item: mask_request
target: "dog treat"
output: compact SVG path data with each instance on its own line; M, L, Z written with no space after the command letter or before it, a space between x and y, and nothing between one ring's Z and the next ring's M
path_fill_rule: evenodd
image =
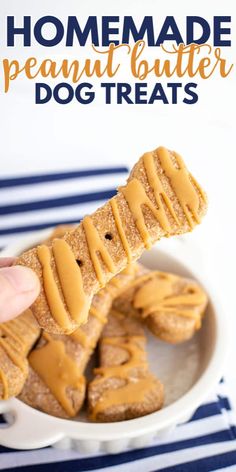
M192 230L201 220L206 211L206 196L194 178L188 171L181 157L176 153L161 147L156 150L143 155L133 169L125 186L119 188L117 195L90 216L86 216L76 229L66 233L62 239L54 239L49 246L43 244L26 252L18 258L17 264L28 266L34 270L40 279L41 289L40 295L32 306L32 310L39 323L46 331L56 333L70 333L86 322L93 295L115 275L121 271L129 263L138 259L145 248L150 248L153 243L163 237L184 233Z
M207 296L203 289L194 281L172 274L163 272L146 270L146 274L141 276L137 275L136 279L131 283L129 288L118 297L113 303L113 308L127 314L142 317L151 331L157 336L163 340L172 343L178 343L190 339L193 335L201 326L202 319L207 305Z
M131 282L136 274L140 270L138 266L134 265L127 268L110 281L105 288L101 289L94 297L90 309L87 323L83 325L70 335L55 335L44 332L38 344L29 356L29 374L19 398L26 403L49 414L65 418L76 416L83 405L85 394L86 383L83 374L90 357L94 350L103 328L114 297Z
M50 245L53 239L56 238L61 238L69 231L73 230L76 227L73 225L69 224L67 225L58 225L54 228L48 238L43 241L42 244L45 244Z
M66 418L75 416L77 410L83 402L86 388L85 378L82 374L78 360L80 356L80 345L78 345L68 336L61 336L54 335L44 332L36 348L30 354L28 358L29 364L29 373L19 398L26 403L47 413L57 416Z
M108 322L104 329L99 345L100 353L100 367L94 369L95 377L88 387L88 395L89 415L91 420L96 421L105 422L120 421L145 415L158 410L162 407L164 397L163 386L159 380L149 371L145 346L146 341L143 328L141 322L137 319L129 317L125 314L112 310L109 316Z
M5 400L12 396L15 396L19 394L22 388L28 373L28 367L27 356L30 350L36 341L40 334L40 329L34 317L29 309L13 320L0 324L0 400Z

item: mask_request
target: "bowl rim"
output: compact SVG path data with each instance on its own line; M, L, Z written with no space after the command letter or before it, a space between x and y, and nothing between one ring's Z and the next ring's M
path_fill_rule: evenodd
M181 397L169 405L158 411L135 419L109 423L92 423L75 420L57 418L35 409L14 398L0 402L0 412L9 411L14 413L16 420L21 422L22 426L32 420L38 421L46 427L51 426L49 437L38 441L31 438L23 448L43 447L68 436L75 439L108 441L117 439L135 437L167 428L173 424L177 424L196 409L204 400L221 378L228 349L227 320L217 294L213 290L208 280L192 267L193 263L182 261L184 246L174 242L165 249L154 246L151 251L160 252L173 258L205 288L208 294L215 321L215 341L210 358L203 372L191 388ZM15 256L31 245L35 245L50 234L51 228L34 233L15 243L10 244L0 253L0 257L11 255ZM1 428L0 430L0 443L7 445L7 439L1 438ZM9 425L5 430L10 429L14 426ZM179 248L176 252L176 243Z

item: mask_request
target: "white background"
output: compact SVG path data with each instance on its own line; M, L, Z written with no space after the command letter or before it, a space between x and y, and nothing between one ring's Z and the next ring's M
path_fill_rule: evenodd
M235 399L236 385L235 361L236 355L236 318L235 295L236 287L235 266L236 262L235 251L236 232L235 225L236 181L235 130L235 71L224 81L217 75L209 80L198 82L199 102L192 106L180 104L176 105L105 105L100 98L94 104L83 106L75 101L67 106L54 103L43 105L34 105L34 84L21 78L14 82L8 95L3 93L2 70L0 76L0 144L1 176L16 174L36 173L41 171L82 168L94 164L94 159L102 165L111 164L131 164L144 152L160 145L164 145L181 153L192 171L207 191L209 198L209 212L202 225L188 238L192 245L192 256L207 274L221 299L226 316L231 324L233 345L227 369ZM186 15L198 15L207 19L211 25L213 15L232 15L232 31L233 47L236 31L233 14L235 7L234 1L174 1L128 0L110 1L42 0L38 2L27 0L0 0L0 39L1 57L14 57L22 60L32 55L39 57L79 57L88 54L89 46L83 51L76 46L69 51L62 45L48 50L34 43L31 48L23 48L20 39L14 49L6 48L5 28L7 15L13 15L20 24L24 15L32 15L33 21L47 14L57 16L63 21L69 15L78 15L82 23L88 15L133 15L137 21L145 15L153 15L159 25L166 15L174 15L183 33ZM234 48L224 50L231 63L235 53ZM153 47L150 56L159 53ZM191 256L186 251L186 258Z

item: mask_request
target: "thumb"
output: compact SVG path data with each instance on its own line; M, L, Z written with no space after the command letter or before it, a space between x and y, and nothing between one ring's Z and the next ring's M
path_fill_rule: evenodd
M0 268L0 322L3 322L15 317L20 314L32 304L39 294L40 288L39 280L36 275L31 269L20 266L14 266L10 267L6 267Z

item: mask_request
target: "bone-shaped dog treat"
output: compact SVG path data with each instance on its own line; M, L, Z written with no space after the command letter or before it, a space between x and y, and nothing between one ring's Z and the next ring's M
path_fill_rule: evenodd
M95 369L96 378L89 384L88 395L88 401L90 418L95 421L102 421L107 422L116 421L120 421L145 415L155 411L161 408L163 403L163 386L159 380L149 371L145 346L146 341L141 322L120 312L111 311L108 322L104 329L99 345L100 351L100 367Z
M0 400L9 398L9 397L18 395L22 388L28 373L28 367L27 356L30 350L36 341L40 334L40 329L35 319L30 310L26 310L23 314L13 320L0 324Z
M65 234L69 231L73 230L75 227L75 226L71 224L66 224L68 225L59 225L55 226L50 235L43 241L42 240L42 244L50 245L54 238L63 238Z
M202 287L192 280L169 273L157 271L150 271L143 269L144 274L140 276L141 268L139 272L128 288L112 303L115 310L120 310L128 315L132 315L144 320L151 331L158 337L165 341L172 343L179 343L190 339L193 335L201 326L202 318L205 312L207 304L207 296Z
M126 267L127 263L137 260L145 248L150 248L153 243L163 237L184 233L192 230L196 224L200 222L206 211L206 196L194 178L189 172L179 155L161 147L154 151L145 154L134 167L125 186L119 188L117 195L90 216L85 217L81 224L75 229L66 233L63 239L54 239L50 246L42 245L26 252L19 258L17 263L31 267L38 275L41 285L41 293L31 308L39 323L46 331L56 333L70 333L87 320L89 309L93 295L116 274Z
M78 361L80 354L80 347L68 336L52 335L48 333L44 332L37 346L30 354L28 359L29 363L29 373L19 398L26 403L33 407L41 410L52 415L66 418L75 416L77 411L83 402L85 394L86 383Z
M55 416L66 418L76 416L80 410L84 402L86 385L83 373L94 350L103 328L107 320L107 316L111 306L113 298L133 280L135 275L140 269L136 266L130 266L115 277L101 290L93 297L92 304L90 309L87 323L83 325L70 335L50 335L44 332L38 344L29 356L29 374L19 398L26 403L33 407Z

